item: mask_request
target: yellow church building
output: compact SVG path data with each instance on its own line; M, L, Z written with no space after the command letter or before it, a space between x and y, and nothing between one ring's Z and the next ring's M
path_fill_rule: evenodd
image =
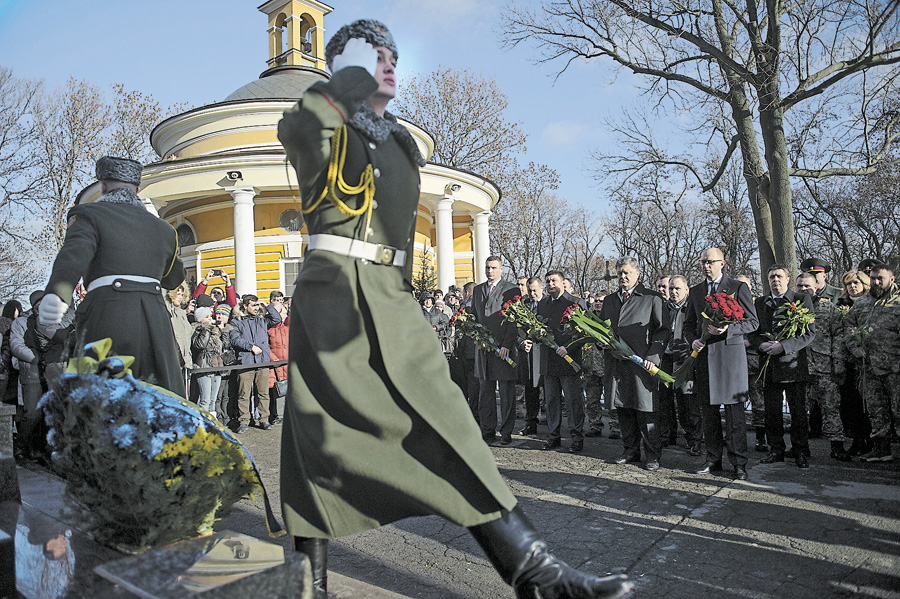
M306 227L298 208L299 199L296 177L277 138L277 124L285 110L291 107L314 82L329 78L325 65L325 18L333 9L318 0L271 0L258 7L268 18L268 67L261 75L220 101L168 118L153 129L150 142L163 159L144 168L139 194L146 204L176 229L189 281L201 279L209 268L222 269L233 277L238 294L253 293L263 298L276 289L291 295L307 242ZM489 217L501 192L492 182L471 173L430 163L421 169L421 186L416 229L414 270L421 269L426 262L435 269L439 289L485 279L482 266L489 253ZM427 132L412 123L401 121L410 131L426 161L433 155L434 141ZM81 201L92 201L99 196L99 185L87 189Z

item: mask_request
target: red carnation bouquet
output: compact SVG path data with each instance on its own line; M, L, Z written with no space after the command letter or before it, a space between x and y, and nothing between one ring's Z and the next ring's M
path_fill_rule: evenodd
M522 297L518 295L503 305L501 312L505 321L513 323L524 337L543 344L555 351L559 348L548 326L538 318L536 314L526 306ZM580 370L580 366L568 355L562 356L576 372Z
M493 336L484 326L477 322L474 315L461 308L454 315L451 319L450 325L454 327L458 333L465 335L473 339L477 348L485 351L499 354L500 350ZM508 357L504 359L511 367L516 367L516 362Z
M734 296L723 292L719 292L705 297L706 307L701 315L707 322L704 324L720 327L727 324L740 323L744 318L744 310ZM681 366L675 371L675 384L679 387L692 378L694 362L699 354L699 351L692 351ZM711 336L708 326L703 326L701 340L705 345Z

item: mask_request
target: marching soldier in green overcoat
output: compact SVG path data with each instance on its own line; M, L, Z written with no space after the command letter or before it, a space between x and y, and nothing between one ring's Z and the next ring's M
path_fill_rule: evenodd
M101 183L103 194L95 203L77 205L69 211L66 238L55 261L40 309L40 323L59 322L70 302L75 286L82 277L88 292L76 311L76 337L82 344L112 338L112 349L116 354L134 356L135 360L131 368L134 376L184 396L185 389L173 333L161 290L175 288L184 280L185 272L178 254L177 234L169 224L148 211L137 194L142 168L141 163L125 158L103 157L96 163L96 176Z
M295 288L291 315L289 389L282 440L281 494L285 521L297 548L311 557L316 598L326 598L327 541L412 516L437 515L469 528L506 581L515 587L520 597L616 597L632 587L622 576L601 579L585 576L549 555L505 484L458 387L451 380L445 359L410 292L411 253L419 196L419 167L425 164L411 135L385 108L395 94L397 50L390 32L378 21L362 19L340 29L326 46L326 61L334 76L311 87L279 123L279 137L297 174L310 237L307 254Z

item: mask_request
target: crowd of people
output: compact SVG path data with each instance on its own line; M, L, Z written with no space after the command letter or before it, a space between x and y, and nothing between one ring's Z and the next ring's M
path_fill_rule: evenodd
M745 479L748 459L747 426L751 426L763 464L791 459L801 468L809 467L809 437L823 437L830 442L830 457L836 460L893 461L889 443L896 438L895 419L900 408L900 297L892 266L868 259L840 277L841 289L828 284L829 265L815 258L802 261L797 278L783 265L774 264L765 275L770 291L761 296L749 276L727 276L725 256L718 248L709 248L700 255L698 269L705 279L692 286L690 273L661 276L651 290L640 283L641 265L629 256L617 262L618 291L611 294L586 290L576 296L570 280L554 269L543 277L518 277L516 286L503 279L502 259L491 256L486 264L487 283L422 293L418 299L450 362L453 378L465 395L486 443L511 444L519 397L525 423L519 435L536 435L541 421L549 428L544 450L561 447L561 415L566 414L570 453L583 451L583 437L600 437L606 423L610 439L622 439L624 452L618 463L643 462L648 470L657 470L663 447L676 445L680 431L688 454L705 460L696 470L702 474L723 469L723 457L727 457L738 479ZM645 368L613 358L601 346L574 338L559 322L571 305L587 309L611 323L613 329L643 361ZM549 347L501 317L502 305L517 295L525 299L526 306L549 327L558 350ZM476 351L474 341L452 327L452 315L459 309L471 312L497 341L498 352ZM707 301L716 292L732 296L744 313L739 321L712 326ZM671 375L695 352L691 376L675 385L662 385L649 372L655 365ZM788 303L808 312L809 326L788 334L780 308ZM790 448L784 441L786 415L789 419ZM562 358L567 355L581 368L576 370ZM517 366L504 362L510 356Z
M280 291L271 291L268 303L249 293L238 298L228 275L221 271L210 269L191 294L185 282L166 292L164 297L181 373L180 386L173 390L194 402L240 434L252 426L267 430L282 422L282 409L276 408L286 394L288 343L290 300ZM2 363L0 367L0 393L3 403L17 406L16 452L21 457L43 459L43 424L36 404L54 384L80 346L75 331L75 312L88 292L80 286L60 323L47 325L39 323L38 314L45 290L32 292L27 310L16 299L4 303L0 324L2 339ZM212 288L207 294L209 281L217 275L223 278L225 286Z

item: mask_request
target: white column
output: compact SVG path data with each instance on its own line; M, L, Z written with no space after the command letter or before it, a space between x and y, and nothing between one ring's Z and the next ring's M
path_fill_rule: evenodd
M446 293L450 286L455 284L455 268L452 211L453 197L445 196L438 203L436 213L437 287Z
M252 187L235 187L225 189L233 196L235 272L235 289L239 297L244 294L257 294L257 284L256 261L254 229L254 197L259 191Z
M490 211L484 211L474 215L474 250L475 256L474 260L475 282L480 283L486 280L484 269L486 259L490 256L489 223Z

